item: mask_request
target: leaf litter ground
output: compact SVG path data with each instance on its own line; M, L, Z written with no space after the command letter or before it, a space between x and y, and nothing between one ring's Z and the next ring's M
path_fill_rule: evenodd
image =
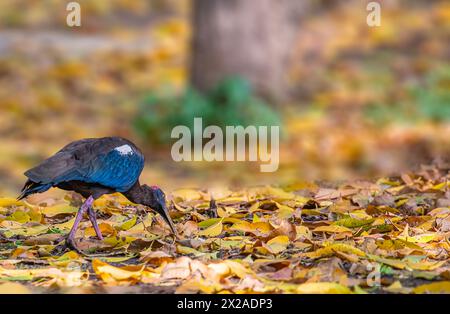
M41 198L39 202L23 202L8 198L0 198L0 292L33 293L45 293L49 292L112 293L323 293L441 293L450 292L449 236L450 232L450 182L449 167L444 165L423 167L415 173L405 173L398 177L382 178L374 182L363 181L347 182L336 185L304 183L283 187L266 186L249 188L235 191L184 189L173 191L169 198L171 215L177 227L180 237L174 238L162 220L141 206L131 203L119 194L104 197L94 202L104 241L96 240L94 230L86 218L77 234L77 246L84 254L68 249L64 244L64 239L73 224L75 214L82 201L77 194L67 194L63 199Z

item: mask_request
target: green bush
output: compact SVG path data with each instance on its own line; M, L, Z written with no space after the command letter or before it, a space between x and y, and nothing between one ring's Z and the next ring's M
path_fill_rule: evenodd
M365 109L366 117L377 124L401 122L406 123L414 123L420 121L431 121L439 123L450 122L450 67L443 66L439 69L431 72L427 75L422 83L417 83L409 87L408 92L408 99L394 104L380 104L376 103L369 106Z
M216 125L223 128L228 125L239 125L246 126L251 125L260 126L265 125L269 126L276 125L281 126L280 116L266 103L254 95L248 81L239 77L231 77L223 80L209 93L203 94L192 88L188 88L180 95L175 95L169 90L158 93L150 93L139 106L138 114L134 122L134 126L138 133L147 140L155 144L163 145L173 142L170 136L173 128L178 125L185 125L193 131L193 122L195 117L203 117L203 127L210 125Z
M450 121L450 67L443 66L440 70L432 72L427 78L425 86L417 89L413 91L416 101L417 110L418 114L427 119L440 122Z

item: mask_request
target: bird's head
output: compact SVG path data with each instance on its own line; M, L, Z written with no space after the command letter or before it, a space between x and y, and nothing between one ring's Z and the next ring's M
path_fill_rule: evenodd
M167 208L166 203L166 198L164 193L159 187L155 186L150 187L146 185L142 185L141 187L143 191L143 198L140 204L147 206L151 208L161 215L170 227L172 231L175 235L177 234L176 229L172 221Z

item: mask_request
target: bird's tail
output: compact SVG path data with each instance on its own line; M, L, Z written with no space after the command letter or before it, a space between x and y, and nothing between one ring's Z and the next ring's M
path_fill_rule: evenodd
M49 184L44 184L33 182L35 181L28 180L25 184L21 191L21 193L18 197L17 200L21 200L29 195L36 193L41 193L46 191L53 185Z

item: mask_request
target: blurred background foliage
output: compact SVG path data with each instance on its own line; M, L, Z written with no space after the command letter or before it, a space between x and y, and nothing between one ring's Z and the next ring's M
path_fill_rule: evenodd
M405 101L397 103L393 103L390 107L383 106L383 104L377 103L367 105L366 111L367 117L377 123L415 123L429 121L440 123L450 122L450 69L446 64L442 67L432 71L425 76L423 84L412 84L406 91L409 101Z
M298 184L307 180L336 180L373 177L407 170L450 153L449 55L450 5L445 1L382 1L382 27L367 27L365 1L305 1L310 6L299 9L299 14L289 18L289 37L274 26L273 32L283 38L283 42L275 41L275 48L289 42L288 54L280 56L286 64L280 71L276 65L268 72L256 72L256 79L233 75L217 82L211 79L214 60L207 60L203 53L215 50L218 40L192 50L192 42L201 27L193 14L203 3L195 0L115 0L107 1L79 0L82 10L82 27L70 28L66 26L66 1L54 0L29 1L21 0L5 0L0 2L0 194L15 195L24 181L23 172L70 141L84 137L120 135L131 139L144 148L149 165L144 172L143 181L158 184L170 190L183 186L242 185L267 183ZM191 125L199 113L206 122L219 125L280 124L286 136L281 146L279 171L271 174L260 174L258 165L248 163L174 163L170 157L170 129L177 124ZM257 34L241 45L234 45L223 59L237 60L248 51L265 51L257 46L265 35ZM263 58L258 54L250 60L261 60L261 64L271 64L273 58ZM203 80L215 85L207 91L197 82ZM279 5L288 8L291 0L281 0ZM282 98L272 96L283 88ZM223 8L227 14L237 8ZM276 57L278 49L268 49ZM253 45L252 38L260 39Z
M152 93L145 97L139 108L137 117L134 123L137 132L148 141L161 146L172 144L171 133L172 129L179 125L188 126L193 134L194 118L201 117L203 126L214 125L219 126L224 130L228 125L282 126L281 119L278 113L263 100L255 96L248 81L241 77L228 77L219 82L211 92L205 94L192 87L188 88L179 96L170 89L166 91L162 88L159 92Z

